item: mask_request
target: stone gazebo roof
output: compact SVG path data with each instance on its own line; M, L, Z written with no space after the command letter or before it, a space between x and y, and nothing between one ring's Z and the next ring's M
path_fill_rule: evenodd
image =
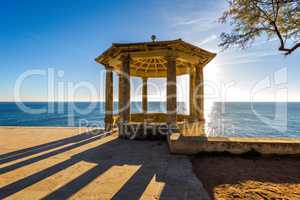
M189 73L190 65L199 65L203 67L213 59L217 55L203 49L188 43L180 39L175 40L163 41L157 41L138 43L115 43L101 55L94 59L99 63L108 66L112 67L112 70L118 72L122 71L121 68L122 63L121 59L122 55L126 54L130 54L131 61L130 66L130 76L147 77L167 77L167 63L166 56L176 56L176 75L180 75Z

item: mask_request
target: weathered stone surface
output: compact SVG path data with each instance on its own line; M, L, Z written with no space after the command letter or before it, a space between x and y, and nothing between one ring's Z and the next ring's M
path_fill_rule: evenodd
M176 125L177 104L177 97L176 90L177 92L176 85L176 57L172 55L170 55L166 57L167 63L167 106L166 104L167 110L167 123L171 125L172 124Z
M249 151L254 150L262 154L268 155L269 154L287 155L294 154L300 154L300 138L249 138L227 137L216 137L194 136L183 136L178 134L174 134L169 137L169 144L171 153L188 154L196 154L200 152L229 152L235 154L240 154L245 153Z
M113 121L113 73L108 67L106 70L106 76L105 93L105 129L108 131L112 129Z
M148 99L147 92L148 88L147 83L148 81L147 80L148 78L143 77L142 79L143 83L142 88L142 109L144 114L147 113L148 109Z

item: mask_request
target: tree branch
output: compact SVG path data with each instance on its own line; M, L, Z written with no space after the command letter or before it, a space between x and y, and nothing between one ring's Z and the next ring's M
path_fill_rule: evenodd
M228 10L224 12L220 21L224 24L229 17L232 21L230 23L235 26L231 33L222 33L220 37L222 42L218 45L225 49L231 46L237 45L241 48L247 47L249 43L251 43L258 37L262 35L270 37L276 37L279 41L279 46L278 50L283 52L287 56L300 47L300 26L299 22L300 10L300 0L245 0L241 1L235 0L229 0L230 6Z
M290 54L298 48L300 47L300 42L298 43L297 43L291 48L286 48L283 46L284 47L279 47L280 52L281 51L285 51L286 52L285 55L289 55Z
M284 48L285 44L281 34L275 22L272 22L271 24L274 28L275 32L277 36L280 41L280 46L279 50L282 48Z
M259 1L255 0L253 0L254 4L254 5L260 12L264 14L266 18L264 18L270 22L272 22L273 21L265 10L264 10L258 5Z

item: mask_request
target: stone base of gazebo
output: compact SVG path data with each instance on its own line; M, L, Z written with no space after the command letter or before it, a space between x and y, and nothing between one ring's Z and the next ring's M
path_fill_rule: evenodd
M191 115L176 114L176 123L172 123L170 126L166 121L167 115L166 113L131 113L130 116L130 122L124 123L120 122L119 115L113 115L113 126L118 128L119 133L120 137L124 138L133 139L166 139L166 136L173 133L178 133L184 136L200 136L204 135L204 120L200 121L196 120L192 120Z

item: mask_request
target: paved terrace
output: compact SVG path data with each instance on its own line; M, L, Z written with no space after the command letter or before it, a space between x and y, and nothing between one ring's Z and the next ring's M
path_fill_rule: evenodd
M159 141L132 141L119 139L114 135L104 136L102 132L97 134L74 128L0 127L0 199L67 199L128 199L132 200L139 199L170 199L174 200L197 199L209 199L201 183L192 172L192 167L188 157L180 155L171 155L165 142Z

